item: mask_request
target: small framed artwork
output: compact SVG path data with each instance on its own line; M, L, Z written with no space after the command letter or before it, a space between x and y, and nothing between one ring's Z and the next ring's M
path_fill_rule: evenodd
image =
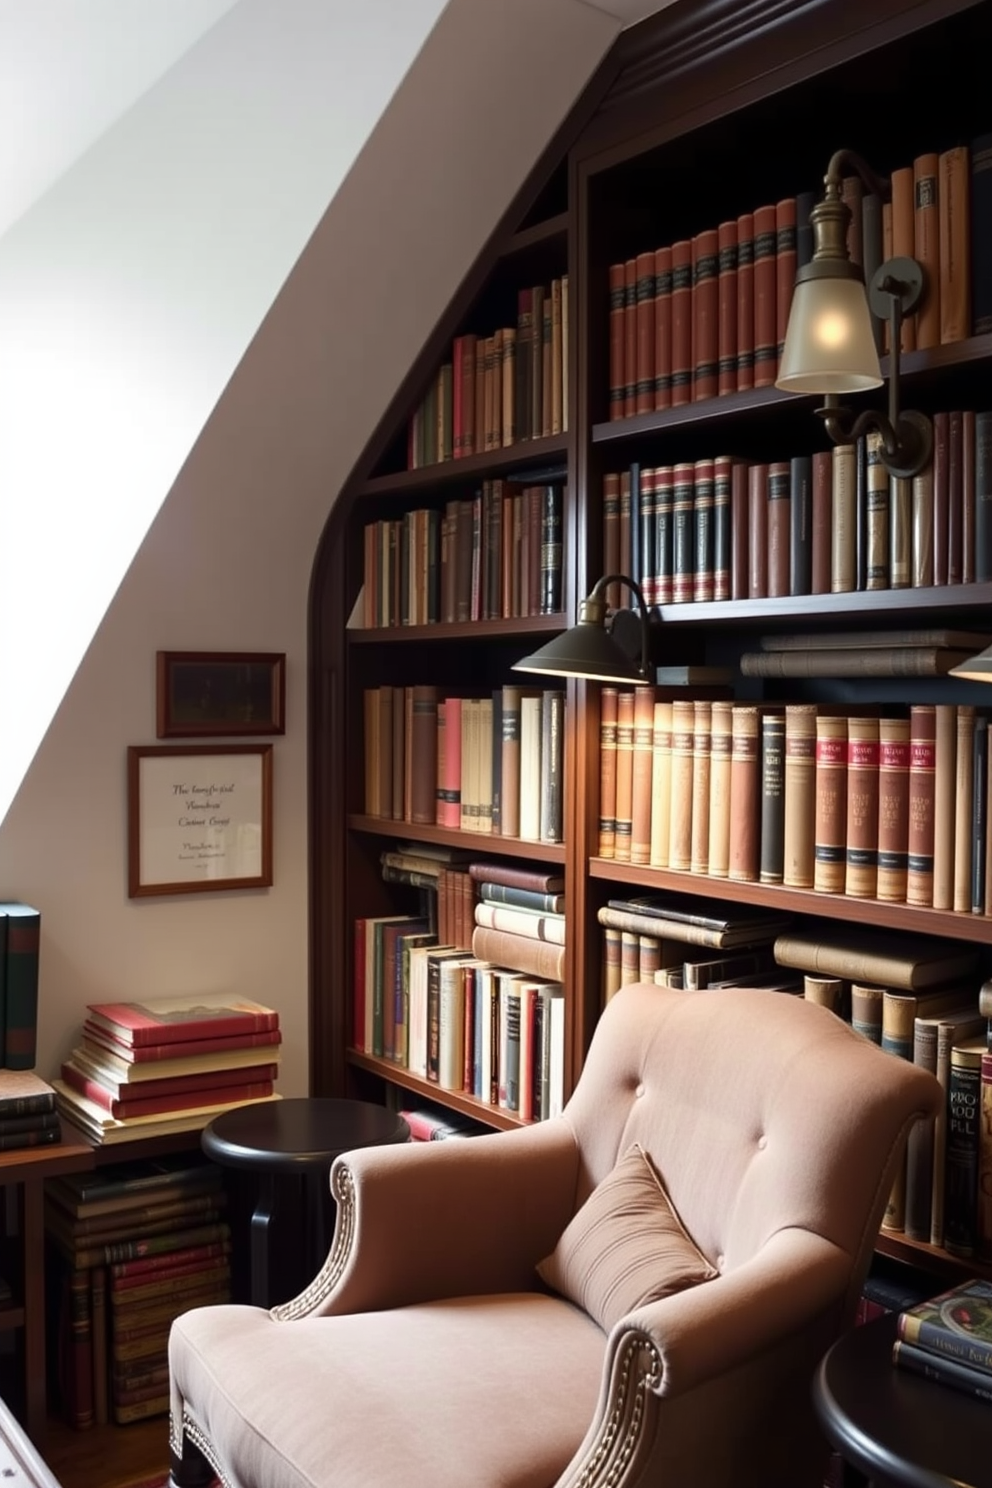
M158 651L157 656L157 734L158 738L284 734L285 678L285 655L281 653Z
M264 887L272 885L272 745L217 745L190 747L178 745L134 746L128 747L128 893L133 897Z

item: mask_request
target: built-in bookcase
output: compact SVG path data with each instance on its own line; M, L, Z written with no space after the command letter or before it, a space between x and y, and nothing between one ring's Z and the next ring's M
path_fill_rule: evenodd
M513 1125L515 1116L430 1085L351 1047L354 920L415 910L414 894L381 878L380 852L398 839L477 850L479 856L560 869L566 882L566 1090L575 1082L602 1004L604 946L597 911L611 898L663 890L769 908L793 914L804 929L827 938L854 924L975 944L985 976L992 961L992 917L633 865L599 856L601 687L569 681L566 688L564 841L547 844L370 817L364 808L367 756L363 704L366 688L427 683L468 694L504 686L514 662L570 623L610 558L603 495L611 475L730 456L757 465L828 450L812 397L791 397L768 384L619 417L611 406L611 269L787 198L818 197L828 159L841 146L859 151L880 174L904 168L925 152L945 152L992 130L986 78L992 4L939 0L907 6L894 0L750 5L745 25L734 2L677 2L626 35L440 324L335 507L316 565L312 602L312 1075L317 1093L426 1094L493 1126ZM495 480L561 482L561 612L372 628L361 605L367 524L470 496ZM899 708L922 702L969 704L992 712L992 690L946 678L792 681L741 676L739 662L763 634L940 626L976 631L991 630L992 582L660 603L652 613L654 661L728 667L734 700ZM457 338L514 322L521 288L568 278L568 322L563 427L547 435L410 470L410 424ZM927 413L988 409L992 334L973 334L903 356L903 402ZM939 1269L983 1268L892 1233L879 1242L888 1253Z

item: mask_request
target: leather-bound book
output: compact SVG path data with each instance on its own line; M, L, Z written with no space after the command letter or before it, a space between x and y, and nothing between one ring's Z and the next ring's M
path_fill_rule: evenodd
M909 725L909 761L907 795L907 858L906 903L920 907L929 907L933 904L934 856L935 732L936 728L935 704L911 704Z
M749 515L748 492L749 468L746 460L734 458L731 464L731 556L730 599L743 599L749 596Z
M971 250L970 257L972 298L971 335L977 336L992 333L992 132L973 137L970 143L970 234Z
M933 418L933 436L934 442L933 461L933 585L945 585L948 581L949 492L949 415L946 411L938 411Z
M971 913L976 914L985 914L987 865L988 817L988 774L989 750L988 717L983 714L976 714L973 749L973 816L971 886Z
M639 546L640 562L640 584L645 604L650 607L657 604L657 560L655 551L657 532L657 514L656 510L657 492L657 468L645 466L640 469L639 489L640 493L639 508L640 538Z
M731 568L733 547L732 502L732 479L733 461L731 456L718 456L713 461L713 586L712 597L716 600L725 600L731 598Z
M813 887L819 892L844 893L846 878L847 768L847 716L827 714L816 716L814 802L814 864Z
M812 593L812 457L807 454L792 457L789 463L790 473L790 500L789 505L790 527L790 595L800 595Z
M761 792L759 879L764 884L783 883L784 861L785 748L785 713L776 710L763 712L760 721L761 753L760 777Z
M624 397L625 353L624 345L625 269L623 261L610 265L608 273L609 297L609 420L617 420L624 417ZM520 326L518 318L517 361L521 359L520 342Z
M745 391L754 387L754 218L752 212L740 214L737 219L737 391Z
M910 587L912 574L912 483L910 478L889 476L889 588L900 589Z
M783 351L797 268L797 200L795 196L784 198L776 203L776 368Z
M975 579L980 582L992 581L992 411L980 411L975 416L974 448L975 516Z
M809 263L812 259L814 247L812 225L810 219L810 215L817 201L817 194L810 189L797 194L796 201L796 235L797 269Z
M551 335L552 339L551 356L551 422L550 431L552 435L561 433L564 427L563 384L564 369L563 338L563 287L561 278L555 277L551 283Z
M948 493L947 584L960 584L963 580L963 419L961 410L951 410L948 415L947 449Z
M648 864L650 860L652 780L653 776L653 737L655 692L653 687L645 685L634 688L632 763L630 861L635 864Z
M791 480L789 461L775 461L768 465L767 496L767 592L770 597L781 597L790 594L791 542Z
M875 898L877 888L878 812L878 768L879 718L849 717L848 722L848 769L845 894L858 898Z
M911 478L911 587L931 587L934 581L934 471L932 457L920 472Z
M652 731L652 771L651 792L650 865L656 867L667 867L669 862L670 834L672 730L672 701L655 701Z
M941 338L941 289L939 199L939 155L935 151L921 154L913 160L914 217L914 256L924 269L924 287L922 299L915 313L917 350L939 345Z
M862 263L866 286L870 286L874 274L883 261L882 231L882 200L876 192L865 192L862 198ZM876 346L879 352L883 351L884 335L884 321L872 312L871 320Z
M852 443L834 446L832 453L832 532L831 557L831 592L852 592L856 586L856 521L855 486L856 478L855 447Z
M948 1088L948 1114L945 1154L944 1221L944 1248L952 1255L969 1258L975 1255L977 1246L978 1180L980 1157L982 1098L981 1093L981 1065L987 1046L985 1036L980 1036L958 1040L951 1048Z
M678 406L692 401L693 366L692 357L692 240L683 238L672 245L671 339L672 343L672 406Z
M609 574L620 572L620 494L621 478L619 472L607 472L603 477L602 512L603 550L604 573ZM608 593L608 601L612 608L617 608L619 585L612 585Z
M694 569L696 553L695 490L695 467L693 462L680 462L673 467L673 494L672 507L673 529L673 560L672 599L674 603L687 603L692 600L694 589Z
M760 751L759 710L756 705L734 703L732 711L731 799L731 818L728 877L733 881L755 882L759 874L760 830Z
M624 351L623 402L624 418L634 415L636 400L637 318L636 310L637 272L636 258L630 257L624 262L624 300L623 331ZM535 286L535 336L537 333L537 290ZM532 384L532 398L534 393Z
M717 395L718 385L719 329L718 233L714 227L698 233L692 240L693 283L692 288L692 331L693 401L700 401Z
M754 463L748 468L748 543L749 565L748 598L762 598L768 595L768 481L769 467L767 463Z
M785 711L784 819L783 881L786 886L807 889L814 886L816 779L816 733L817 709L814 704L786 704Z
M773 203L755 209L754 215L754 387L773 386L777 370L777 286L776 209Z
M971 908L972 843L974 832L974 765L973 756L976 716L975 706L962 704L957 709L954 830L953 907L955 911L969 912Z
M692 798L690 853L690 870L695 873L707 873L709 860L709 824L710 806L712 702L707 700L695 700L693 704L693 743Z
M839 1016L844 1016L845 988L842 978L818 976L807 974L803 978L803 989L804 999L825 1007Z
M868 590L887 589L889 584L889 474L882 460L882 435L873 429L866 436L866 501L867 547L866 586Z
M738 314L737 291L737 254L738 224L735 219L722 222L718 228L718 342L717 391L720 396L737 391L737 324Z
M474 410L475 406L476 335L466 334L454 339L453 347L453 458L462 458L475 452Z
M962 435L961 483L962 489L962 565L961 582L967 584L976 580L976 534L977 512L976 469L976 413L972 410L962 410Z
M617 762L617 734L618 688L605 684L600 690L600 787L598 856L612 860L615 853Z
M910 733L910 718L883 718L879 718L878 846L877 897L884 902L905 902L907 889Z
M951 910L954 904L955 793L957 765L957 707L953 704L935 704L934 824L933 905L934 909Z
M411 757L413 762L411 781L411 820L416 823L434 824L436 819L436 805L438 689L435 685L415 684L412 689L412 714L410 732Z
M655 253L651 250L637 255L635 261L635 321L636 339L635 362L635 413L651 412L654 408L655 372Z
M914 173L912 165L893 170L890 177L892 238L892 256L914 258L916 242ZM901 348L904 353L916 349L916 312L904 317L902 324Z
M695 462L693 507L695 532L695 554L693 568L692 599L698 603L714 599L715 568L714 563L715 541L715 504L714 462L712 458L703 458Z
M676 698L672 705L671 792L669 850L669 868L688 872L691 868L694 747L694 732L695 724L693 699Z
M654 602L659 605L671 604L673 595L674 553L674 466L656 466L654 480L655 536L654 543L655 568L654 583Z
M629 862L631 857L633 790L634 689L622 689L618 692L617 705L616 791L614 856L616 860Z
M670 407L672 399L672 246L665 246L655 250L655 328L654 339L655 347L654 408L660 410Z
M708 861L707 871L710 876L727 878L729 871L731 767L732 757L732 704L730 700L714 700L711 707L710 781Z
M832 499L833 467L832 454L830 450L815 451L811 458L811 594L829 593L831 589Z

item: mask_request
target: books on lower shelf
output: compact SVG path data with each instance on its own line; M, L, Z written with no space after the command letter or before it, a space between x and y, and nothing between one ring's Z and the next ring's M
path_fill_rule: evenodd
M23 1070L0 1069L0 1151L52 1145L60 1142L62 1137L61 1120L56 1108L54 1087L31 1071Z
M983 1400L992 1401L992 1280L976 1278L958 1284L931 1299L917 1303L899 1312L898 1337L893 1346L893 1362L897 1365Z

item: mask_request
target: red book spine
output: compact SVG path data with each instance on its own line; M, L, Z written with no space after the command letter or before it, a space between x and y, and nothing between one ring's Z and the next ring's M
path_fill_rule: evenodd
M795 197L788 197L778 202L775 209L776 221L776 370L783 351L794 286L797 264L797 205Z
M754 387L754 334L754 217L752 213L744 213L737 218L737 391L749 390Z
M768 595L768 463L759 463L749 466L748 495L749 564L748 598L762 598Z
M790 594L790 521L791 499L790 466L788 460L769 463L767 481L767 593L769 597L781 597Z
M776 209L773 203L757 209L754 214L754 387L774 385L777 368L777 264Z
M655 371L654 406L656 410L665 409L672 405L672 250L669 245L655 250Z
M274 1063L218 1070L185 1076L174 1076L140 1082L136 1085L114 1080L102 1081L88 1075L70 1062L64 1062L60 1070L65 1082L118 1117L121 1113L113 1110L114 1103L129 1104L136 1100L143 1102L160 1097L176 1096L192 1106L236 1098L225 1092L234 1091L236 1095L247 1083L264 1082L271 1083L278 1075L278 1065ZM364 979L364 921L359 919L356 923L356 968L359 963L357 941L361 925L361 965ZM361 1012L363 1022L360 1029L364 1033L364 992L363 988Z
M723 395L737 391L737 337L738 325L737 282L738 224L735 219L720 224L718 231L718 394Z
M624 308L625 282L624 263L613 263L609 269L609 415L610 421L624 418Z
M655 287L654 250L637 255L635 260L636 340L635 367L635 414L651 412L654 406L655 358Z
M152 1274L160 1274L175 1267L185 1266L228 1255L231 1249L230 1240L218 1240L200 1245L181 1248L111 1264L109 1268L110 1274L113 1278L146 1277Z
M149 1045L129 1046L109 1036L105 1030L87 1020L83 1024L83 1031L87 1039L129 1061L146 1062L241 1048L276 1045L282 1041L279 1029L267 1030L217 1038L198 1039Z
M636 258L629 258L624 265L624 417L633 416L636 411L637 347Z
M693 401L700 401L717 395L718 387L719 323L718 234L716 229L708 229L696 235L692 242L693 280L692 293L692 333Z
M193 1008L175 1008L173 1012L146 1013L137 1005L102 1003L88 1005L88 1022L105 1030L106 1036L124 1044L134 1046L240 1037L245 1034L267 1031L278 1028L278 1014L273 1010L259 1008L257 1012L248 1007L217 1008L215 1016L198 1017Z
M831 589L832 488L833 476L832 455L830 451L815 451L812 456L812 520L811 535L812 557L812 593L829 593Z
M672 406L678 406L692 401L692 241L685 238L672 245L672 286L671 301L672 353Z

